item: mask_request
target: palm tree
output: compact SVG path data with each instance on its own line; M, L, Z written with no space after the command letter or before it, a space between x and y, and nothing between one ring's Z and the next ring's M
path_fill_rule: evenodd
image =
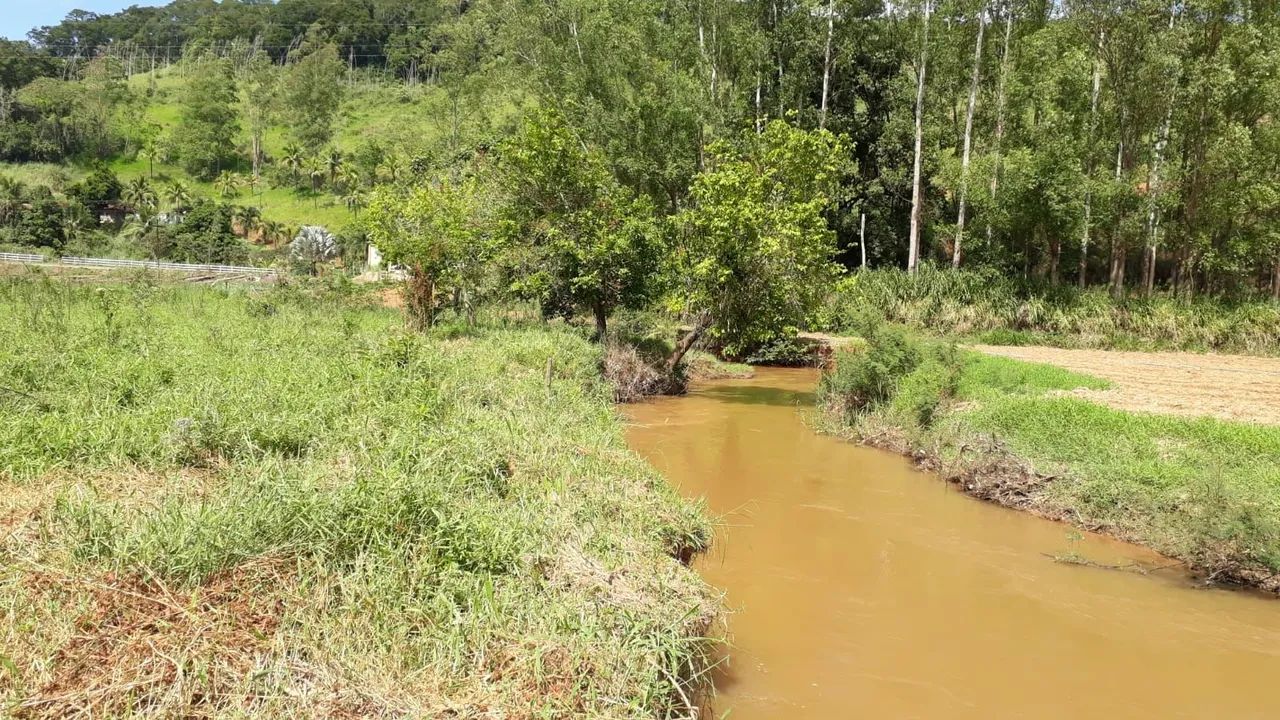
M73 214L69 214L64 217L63 226L63 234L67 244L75 243L84 235L85 231L84 225L80 216Z
M342 152L337 147L332 147L326 153L323 159L328 170L330 185L334 184L338 173L342 169L344 164L344 160Z
M296 143L291 143L284 148L284 153L281 158L281 163L290 170L292 182L296 186L298 182L298 177L305 164L305 157L301 148Z
M214 186L219 195L225 199L237 195L241 184L241 180L237 174L229 171L222 171L214 181Z
M182 209L191 203L191 195L187 185L180 181L174 181L165 189L165 198L174 209Z
M313 158L307 162L306 169L308 175L311 181L311 188L312 192L316 197L316 204L318 208L318 193L327 173L327 164L320 158Z
M128 183L122 194L124 201L129 204L137 214L141 217L150 215L155 209L157 204L157 195L145 177L138 177Z
M246 238L262 227L262 219L260 210L254 206L237 206L233 212L233 220L240 228Z
M25 190L21 182L7 176L0 175L0 224L8 221L11 215L15 214L20 208L24 200Z
M349 191L359 188L361 184L361 179L359 170L353 164L345 164L339 172L337 178L343 187Z
M403 170L403 159L398 155L393 153L387 155L382 163L379 167L380 170L388 175L392 183L396 183L398 174Z
M349 211L350 211L358 218L360 210L366 206L366 199L364 193L356 188L350 188L343 197L343 201Z
M269 244L274 245L279 243L284 235L286 229L284 224L278 221L266 220L261 223L262 233L261 238Z

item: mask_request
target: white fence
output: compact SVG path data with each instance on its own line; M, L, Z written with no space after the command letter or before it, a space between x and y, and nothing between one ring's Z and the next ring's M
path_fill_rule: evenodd
M60 259L61 264L82 267L123 268L141 268L185 272L228 274L243 274L263 276L273 276L277 274L277 270L270 268L208 264L193 264L153 261L122 260L98 258L86 258L65 256Z
M105 268L137 268L192 273L206 273L232 275L253 275L261 278L274 277L279 273L276 269L255 267L212 264L194 264L153 261L125 260L102 258L88 258L69 256L62 256L57 262L61 264L76 267ZM38 264L55 262L40 254L0 253L0 263Z
M30 263L42 263L47 261L46 256L35 254L9 253L0 253L0 262L29 264Z

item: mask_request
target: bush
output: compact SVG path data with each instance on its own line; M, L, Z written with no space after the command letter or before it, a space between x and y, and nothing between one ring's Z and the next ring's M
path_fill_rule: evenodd
M893 397L901 380L912 372L920 364L922 352L918 344L898 328L885 327L876 329L867 339L867 346L860 350L845 350L838 353L833 368L824 374L819 386L819 395L823 403L842 414L846 419L865 410L873 408Z
M766 343L755 350L746 357L747 364L783 367L811 367L819 364L820 358L817 344L809 342L797 337L784 337Z
M677 394L683 391L686 385L683 367L677 367L675 374L667 374L664 370L645 361L634 346L618 343L612 343L605 348L603 363L603 375L613 388L615 401L624 403L635 402L651 396L665 394Z
M913 371L901 380L892 399L891 410L901 421L924 428L931 426L941 410L957 393L964 364L957 350L953 345L935 350Z

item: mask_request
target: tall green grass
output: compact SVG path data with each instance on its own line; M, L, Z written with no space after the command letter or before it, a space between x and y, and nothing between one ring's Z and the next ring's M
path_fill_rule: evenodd
M380 688L367 713L431 716L447 707L526 717L663 717L683 712L682 694L705 665L705 633L716 603L697 577L674 558L706 547L710 530L700 510L683 502L646 464L627 450L599 368L600 350L569 330L513 325L428 337L406 333L397 313L346 298L291 288L253 292L161 285L142 274L130 282L95 286L36 279L0 279L0 429L0 484L14 500L1 509L38 530L0 546L0 647L23 647L22 637L69 637L70 610L33 615L22 569L37 566L84 578L137 578L182 596L263 561L285 563L290 581L275 589L283 625L258 663L265 674L231 680L250 701L188 694L184 703L148 704L124 689L114 712L143 715L243 713L257 717L303 716L320 711L302 701L320 667L345 691ZM0 686L0 702L38 695L55 678L64 644L27 645L26 655L10 658L25 682ZM75 633L107 632L92 622Z
M957 336L994 344L1047 344L1078 347L1220 351L1254 354L1280 354L1280 304L1262 299L1231 302L1209 298L1190 300L1161 295L1115 301L1102 288L1082 291L1073 286L1046 287L1027 285L994 272L946 270L924 265L914 277L898 269L866 271L847 277L834 291L817 322L826 329L837 332L856 331L857 317L870 311L883 320L933 334Z

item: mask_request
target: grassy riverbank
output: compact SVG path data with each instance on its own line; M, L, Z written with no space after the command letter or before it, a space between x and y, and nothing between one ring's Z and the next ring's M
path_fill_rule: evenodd
M95 286L26 278L0 281L0 408L0 705L20 717L60 717L75 710L100 716L373 717L663 717L683 707L687 678L700 672L715 600L697 576L674 558L706 547L708 523L626 447L599 369L599 350L571 331L517 325L410 335L395 312L335 295L286 289L246 292L154 284L141 275L130 282Z
M904 451L977 496L1141 542L1183 560L1209 578L1280 589L1280 428L1208 419L1166 417L1113 410L1066 394L1075 388L1105 388L1102 380L1051 367L965 352L888 327L872 327L866 349L839 353L835 370L823 378L822 397L840 429L868 442Z

